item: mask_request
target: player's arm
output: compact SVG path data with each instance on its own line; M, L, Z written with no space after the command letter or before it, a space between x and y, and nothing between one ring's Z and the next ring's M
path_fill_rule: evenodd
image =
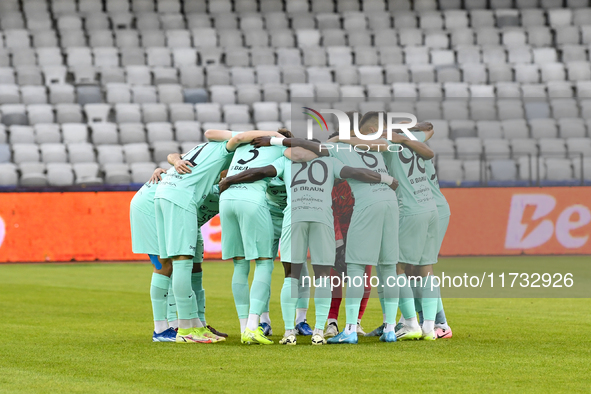
M157 168L152 175L148 183L152 183L155 184L162 180L161 175L161 174L166 172L167 171L161 168Z
M265 178L270 177L274 177L278 174L276 168L272 165L268 165L268 166L256 168L252 168L235 175L224 178L219 184L220 194L232 185L242 183L252 183Z
M418 124L408 130L413 131L420 131L424 133L425 135L425 140L422 142L425 142L431 138L434 134L433 124L429 122L422 122L420 123L416 123Z
M313 153L319 157L325 157L329 156L328 148L324 145L313 141L297 138L286 138L274 140L270 137L260 137L255 139L251 142L255 147L259 147L277 145L281 145L287 147L296 148L301 148L309 151ZM308 159L303 161L309 161Z
M208 141L226 141L232 138L232 132L229 130L225 130L207 129L204 134Z
M273 137L280 138L284 138L281 134L275 131L266 131L254 130L241 133L229 139L228 143L226 145L227 151L233 151L240 145L252 142L255 138L268 136L269 138Z
M398 181L394 178L386 174L380 174L374 171L368 169L349 167L351 166L343 166L343 167L340 173L340 177L345 179L347 178L354 179L361 182L368 183L385 183L391 187L394 191L398 186Z
M190 167L194 167L192 163L186 160L183 160L181 155L178 153L172 153L167 156L167 159L168 163L174 166L176 171L180 174L187 174L192 172L190 168Z
M339 140L339 142L349 144L354 146L369 147L369 150L372 151L382 152L387 151L389 144L386 139L367 140L363 140L357 137L351 137L346 140Z
M426 160L432 159L434 156L434 152L429 146L422 142L418 141L412 140L404 136L402 137L406 138L400 143L405 146L409 148Z

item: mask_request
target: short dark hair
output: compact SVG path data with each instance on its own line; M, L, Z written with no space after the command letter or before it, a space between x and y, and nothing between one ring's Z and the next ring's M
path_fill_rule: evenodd
M359 127L360 128L366 123L373 120L375 118L379 117L380 112L381 113L383 114L385 112L381 111L369 111L371 112L367 112L362 118L360 122Z
M277 132L287 138L293 138L293 135L288 129L284 128L279 128Z

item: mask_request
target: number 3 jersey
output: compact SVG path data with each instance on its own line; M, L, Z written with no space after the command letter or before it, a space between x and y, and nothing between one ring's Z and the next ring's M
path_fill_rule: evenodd
M182 159L191 162L193 165L189 174L179 174L172 166L167 172L167 176L159 183L154 197L165 199L191 212L196 214L199 206L207 196L218 179L221 171L228 167L233 153L226 150L226 141L222 142L211 142L200 144L181 157Z
M391 151L383 151L383 156L391 175L398 180L399 185L396 191L399 205L400 216L407 216L436 210L436 205L426 171L425 160L410 149L405 147L398 152L393 147ZM401 145L388 142L396 147Z
M271 164L277 159L282 157L286 148L281 146L275 146L256 148L249 144L244 144L237 148L229 168L227 176L235 175L244 171L250 168L258 168L267 166ZM225 192L221 194L220 201L227 200L239 200L253 202L267 207L266 193L270 178L265 179L250 183L244 183L232 185Z
M333 144L334 148L329 150L330 156L338 159L346 166L357 168L363 168L371 170L380 174L388 174L388 170L381 154L377 152L356 151L354 146L342 143ZM392 201L396 199L396 195L392 189L384 183L366 183L352 179L347 180L351 189L355 202L354 208L360 209L381 201Z

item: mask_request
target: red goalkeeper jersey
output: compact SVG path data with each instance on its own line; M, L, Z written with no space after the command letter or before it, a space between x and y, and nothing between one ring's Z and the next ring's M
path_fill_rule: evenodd
M342 239L346 239L346 237L352 214L355 200L352 195L350 187L346 181L342 181L334 186L332 192L332 205L335 227L335 233L338 240L338 232L336 229L339 229L342 234Z

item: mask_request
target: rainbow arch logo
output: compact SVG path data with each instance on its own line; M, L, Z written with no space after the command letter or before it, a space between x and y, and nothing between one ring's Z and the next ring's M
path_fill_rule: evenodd
M328 131L328 126L326 121L322 115L317 111L311 108L307 107L301 107L308 111L301 112L304 114L309 116L314 119L323 131ZM309 111L311 112L306 112Z

